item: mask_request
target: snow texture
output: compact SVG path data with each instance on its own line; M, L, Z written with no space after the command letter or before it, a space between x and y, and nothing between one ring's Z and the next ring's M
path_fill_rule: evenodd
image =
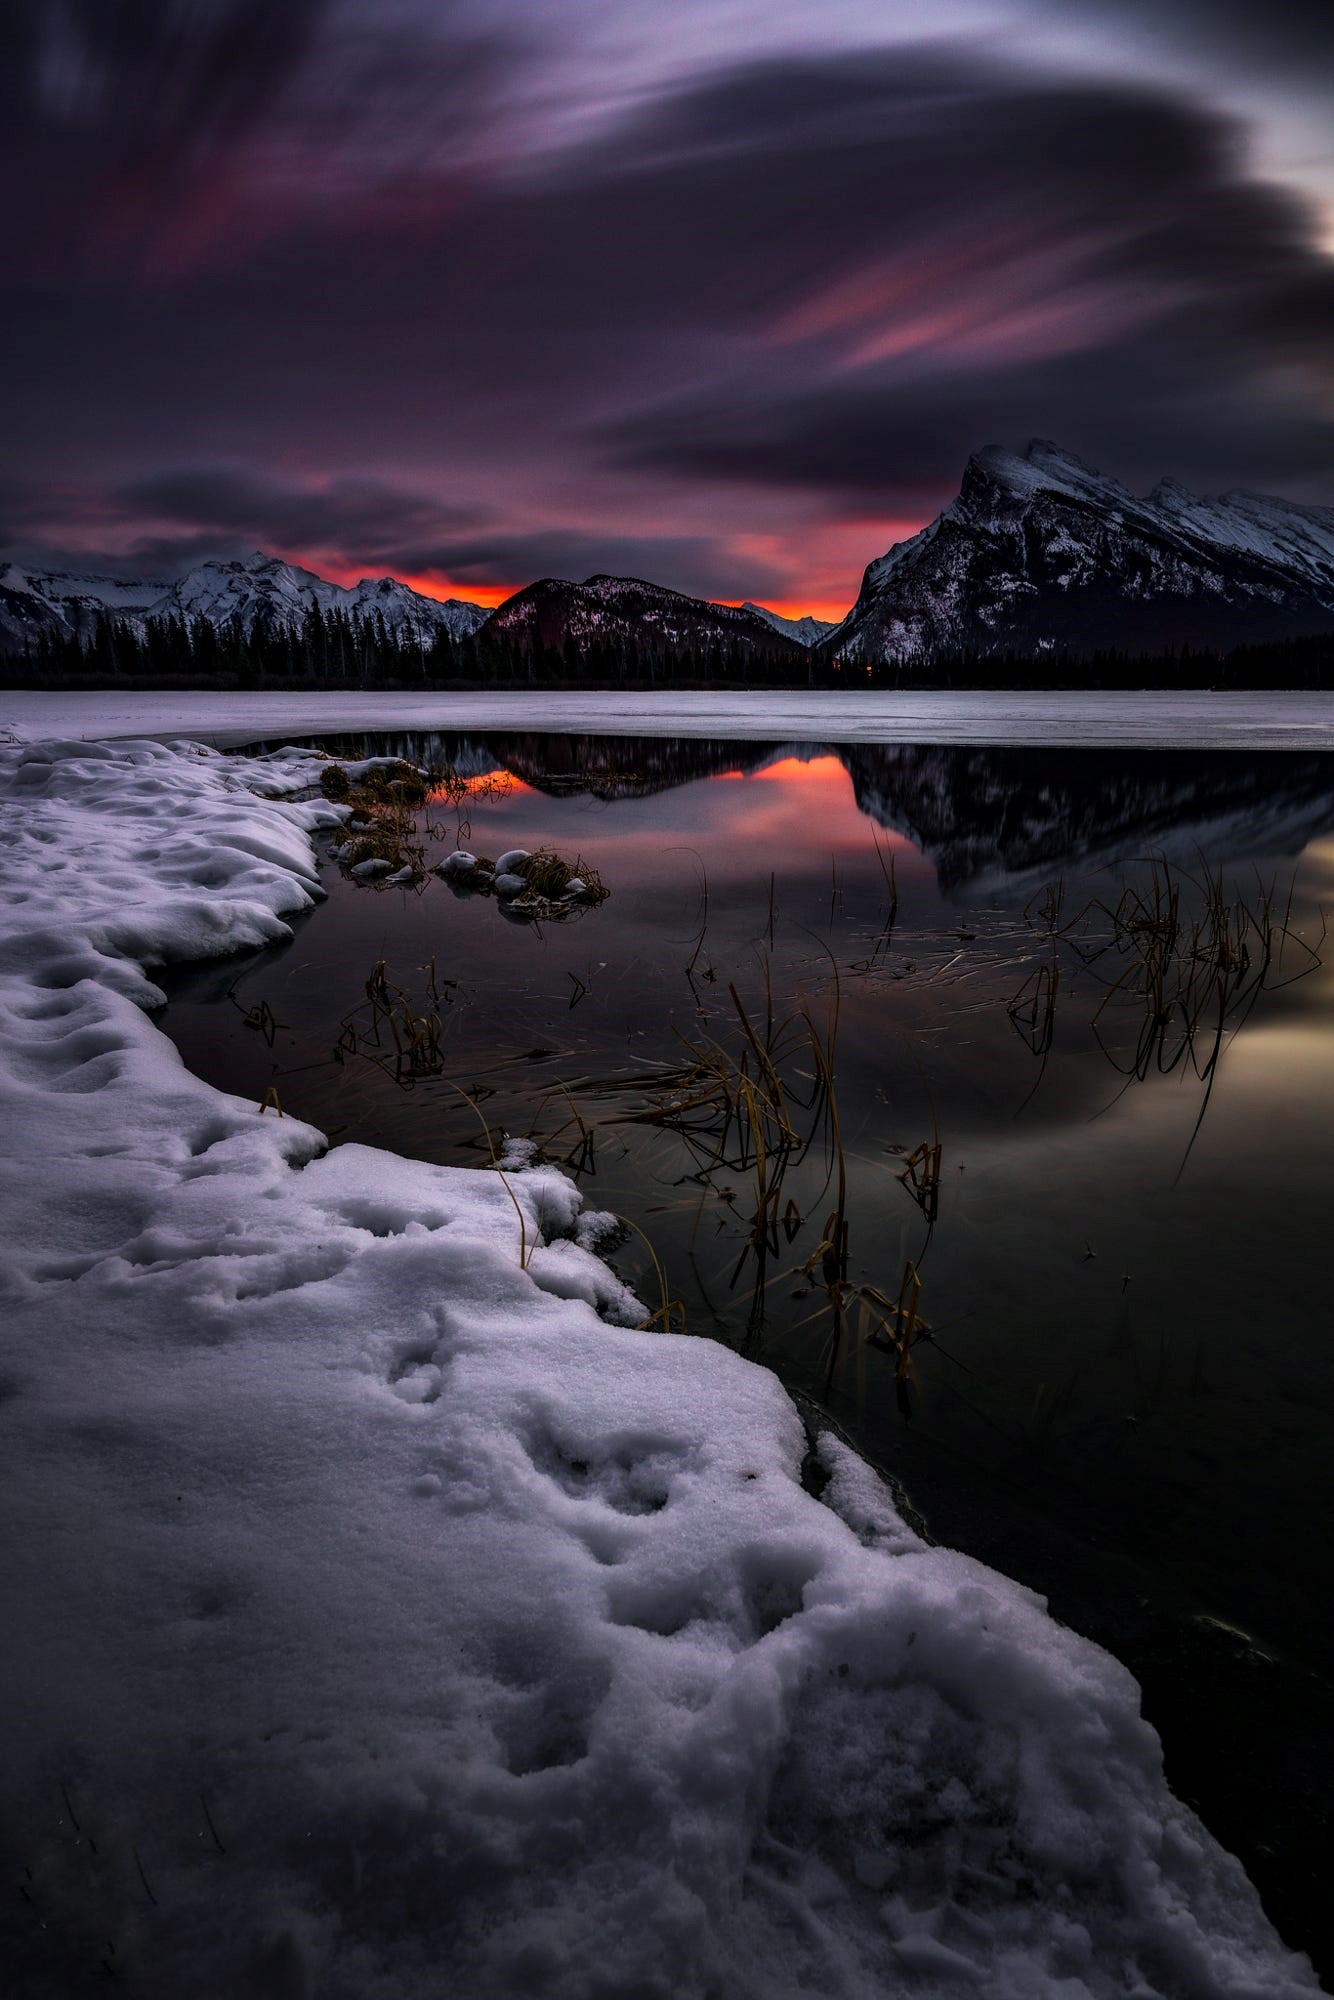
M641 1310L595 1251L608 1232L565 1177L511 1148L505 1172L447 1169L349 1145L203 1085L151 1023L153 965L277 940L320 892L308 836L341 810L303 795L313 767L296 752L234 761L194 744L65 742L0 748L5 910L0 936L0 1118L4 1213L2 1737L10 1895L0 1941L8 1995L269 1996L356 2000L546 1995L556 2000L984 1994L1003 2000L1281 2000L1318 1989L1269 1929L1243 1872L1169 1793L1128 1672L1053 1622L1032 1594L910 1532L875 1475L827 1436L819 1498L801 1420L774 1377L706 1340L634 1330Z
M1334 694L1287 692L1208 694L1154 690L1130 692L858 692L797 691L633 693L542 691L537 704L529 693L236 693L113 690L0 692L0 735L111 738L189 733L225 746L344 731L529 731L538 726L546 733L703 738L771 743L891 743L1334 750Z

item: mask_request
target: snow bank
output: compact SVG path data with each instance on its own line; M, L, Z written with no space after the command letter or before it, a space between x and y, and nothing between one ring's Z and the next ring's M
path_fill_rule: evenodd
M126 743L0 749L4 916L0 945L0 1121L5 1228L0 1445L6 1515L0 1741L11 1896L0 1941L9 1995L131 1994L417 2000L417 1996L956 1996L1287 1996L1317 1989L1268 1928L1243 1873L1169 1794L1128 1673L1048 1619L1039 1600L976 1563L918 1541L867 1468L826 1438L819 1498L799 1417L773 1377L707 1341L642 1332L568 1180L548 1168L463 1172L347 1146L197 1082L147 1017L154 962L270 940L319 893L307 834L339 809L289 798L307 772L299 757L229 761L193 746Z

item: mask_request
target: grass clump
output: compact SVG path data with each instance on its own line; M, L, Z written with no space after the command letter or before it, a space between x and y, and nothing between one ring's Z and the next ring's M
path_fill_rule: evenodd
M348 836L335 852L344 874L371 862L385 863L385 873L396 874L411 868L414 881L420 882L426 873L426 855L415 815L428 799L428 775L403 759L384 759L349 769L330 761L321 770L319 782L323 796L350 807L347 823Z
M571 900L594 907L606 901L610 893L599 874L578 855L571 864L550 849L539 849L513 865L513 872L521 876L527 885L527 893L545 903L555 905Z
M402 758L368 761L352 771L337 762L326 763L320 772L319 787L326 798L368 809L384 806L422 805L428 797L429 775Z
M529 853L513 853L502 856L503 868L486 856L457 851L435 869L457 895L495 896L507 916L560 923L607 900L610 892L598 872L578 857L571 863L548 848Z
M404 759L369 764L360 772L355 789L364 803L374 806L421 806L428 797L428 775Z
M369 859L382 859L398 865L398 849L392 828L376 824L368 830L358 834L343 844L339 854L340 863L346 868L354 867Z

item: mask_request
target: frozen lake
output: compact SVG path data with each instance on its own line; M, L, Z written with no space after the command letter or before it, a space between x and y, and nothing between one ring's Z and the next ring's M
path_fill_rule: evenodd
M280 736L369 729L543 730L559 733L725 738L737 741L776 741L1280 749L1334 750L1334 695L1281 692L1216 695L1158 691L1075 694L1038 692L874 693L789 692L584 693L547 690L416 695L369 690L337 694L116 691L18 691L0 695L0 733L59 737L197 735L224 746Z
M326 866L331 898L287 946L177 976L164 1022L193 1071L256 1102L267 1087L330 1135L448 1164L484 1160L472 1098L493 1130L528 1135L654 1244L688 1325L764 1362L829 1408L859 1446L899 1479L934 1533L1045 1592L1057 1614L1128 1660L1167 1739L1169 1773L1250 1868L1302 1942L1311 1916L1314 1806L1334 1707L1319 1693L1309 1607L1334 1587L1322 1525L1333 1497L1326 1444L1334 1404L1324 1320L1331 1100L1330 975L1315 959L1334 866L1334 757L1326 753L843 743L756 745L733 739L398 733L328 744L341 753L389 752L470 774L468 797L437 809L431 854L550 846L599 870L611 899L565 923L509 924L490 896L455 896L434 877L409 890L360 887ZM683 1129L674 1107L700 1089L666 1074L701 1046L742 1042L733 987L755 1026L811 1009L823 1032L837 1009L837 1087L847 1159L850 1285L894 1300L911 1260L935 1337L913 1349L905 1396L864 1312L834 1353L828 1304L809 1267L833 1199L827 1128L802 1027L774 1032L800 1146L767 1172L773 1224L756 1250L754 1160L697 1105ZM1257 883L1273 883L1294 934L1260 988L1244 973L1227 1017L1216 1088L1205 1092L1215 989L1192 932L1169 970L1197 991L1159 1038L1137 982L1146 921L1110 922L1125 896L1154 893L1146 854L1165 857L1188 905L1199 906L1204 869L1257 910ZM442 1064L405 1077L366 1005L366 977L379 959L414 1011L439 1013ZM935 1200L919 1202L904 1161L938 1142L944 1163ZM617 1262L655 1305L657 1277L637 1236ZM1065 903L1053 931L1043 890L1060 882ZM1233 957L1263 949L1253 929Z

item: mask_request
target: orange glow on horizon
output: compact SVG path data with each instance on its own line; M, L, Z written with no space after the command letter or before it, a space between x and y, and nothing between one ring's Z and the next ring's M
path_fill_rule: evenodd
M402 574L322 556L314 558L298 552L281 551L281 559L308 570L344 588L351 588L368 578L377 580L386 575L421 595L440 601L450 598L460 598L493 609L525 586L518 583L499 585L477 585L456 582L431 575Z
M427 574L400 573L325 556L314 556L286 549L275 551L280 560L292 563L344 588L352 588L364 580L388 576L421 595L439 601L457 597L492 610L526 587L534 578L500 584L474 584ZM783 618L797 620L808 616L832 625L841 623L851 607L851 599L818 600L786 598L768 599L765 607ZM743 607L744 599L703 599L739 609ZM891 538L900 540L903 534L915 532L916 523Z
M420 594L441 601L451 598L459 598L494 609L525 586L521 584L489 585L476 585L452 582L431 577L406 575L396 579Z
M782 617L796 620L807 616L833 624L841 623L850 608L850 604L841 600L833 602L813 602L782 599L768 601L764 607ZM733 608L743 608L744 600L717 600Z
M284 549L276 552L280 559L310 571L344 588L351 588L363 580L387 575L419 594L440 601L458 597L493 610L535 579L497 584L471 584L429 574L400 573L325 556L313 557L303 552ZM842 621L851 605L842 599L825 602L782 598L769 601L766 607L781 617L795 619L810 616L833 625ZM742 608L743 600L713 600L735 608Z

